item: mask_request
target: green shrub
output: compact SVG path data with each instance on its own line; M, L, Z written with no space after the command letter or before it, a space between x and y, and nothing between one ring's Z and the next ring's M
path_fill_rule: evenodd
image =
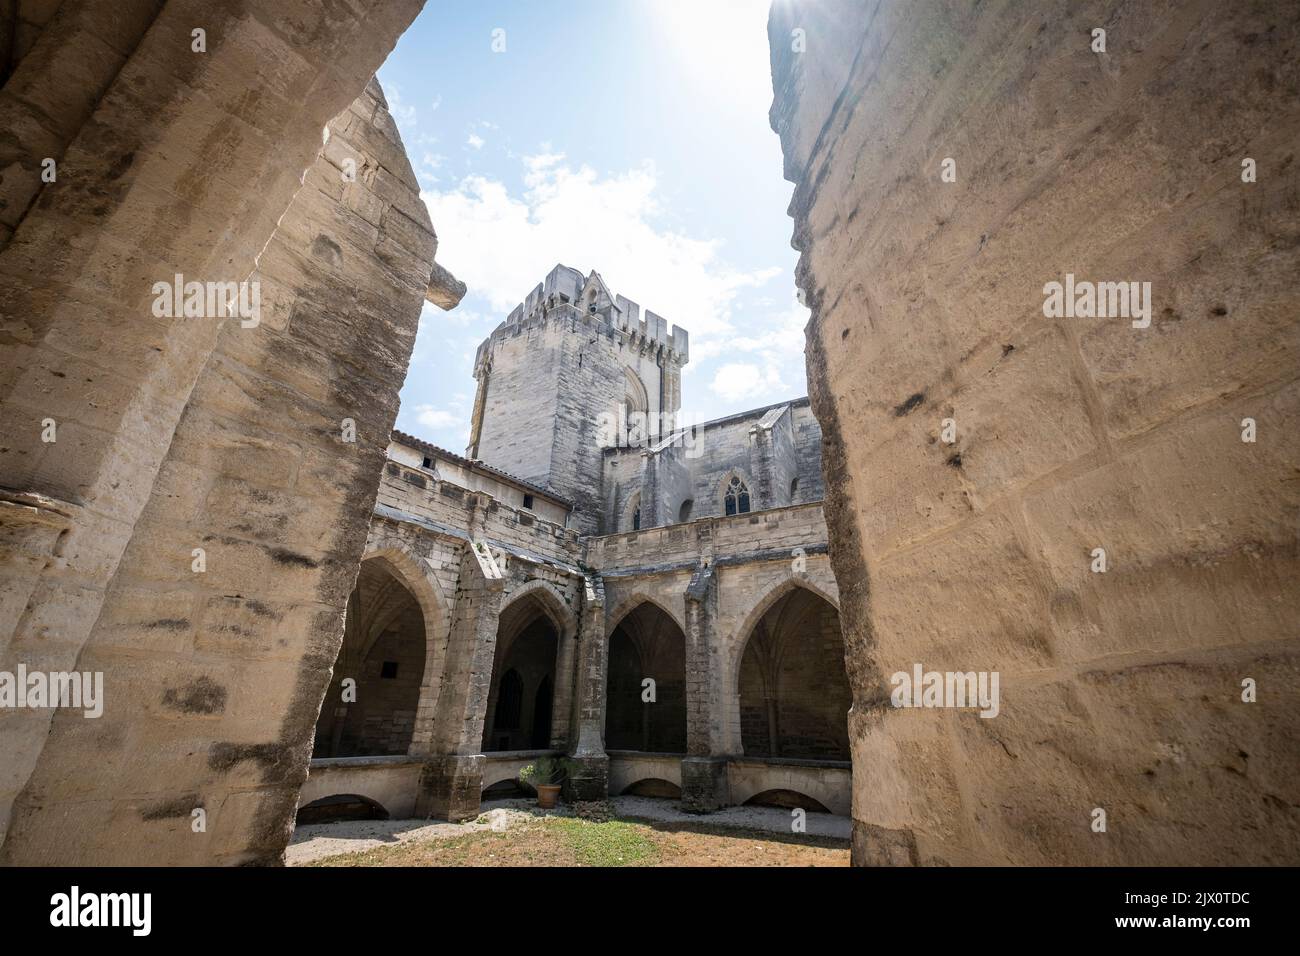
M569 761L563 758L545 756L538 759L521 769L519 779L535 788L541 785L560 785L567 774Z

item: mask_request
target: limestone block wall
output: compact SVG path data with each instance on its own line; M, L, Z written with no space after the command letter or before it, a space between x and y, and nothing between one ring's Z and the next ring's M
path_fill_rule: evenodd
M485 491L470 491L450 481L440 481L426 471L390 460L385 463L377 498L378 505L402 516L409 516L428 523L431 530L453 530L462 542L471 537L480 538L493 544L569 565L576 564L581 553L578 532L554 522L543 520L528 510L503 503ZM454 591L454 577L450 587Z
M678 523L682 502L691 501L691 519L724 515L724 489L732 476L739 476L750 490L752 511L818 501L822 496L820 429L806 398L750 411L694 426L697 430L687 438L647 449L637 446L605 450L603 469L603 510L608 535L631 530L629 502L639 494L642 499L642 528ZM790 498L792 480L798 479L795 496Z
M367 556L383 556L398 567L404 581L420 601L426 624L425 670L410 751L413 755L475 753L481 749L483 727L488 712L499 617L516 601L534 594L559 633L553 703L553 739L560 745L567 743L573 722L573 680L576 663L577 620L583 604L580 540L576 532L537 518L528 511L503 505L484 491L470 492L448 481L435 481L428 472L390 460L384 468L366 550ZM465 574L472 541L485 544L500 575L496 581L483 581L480 573ZM449 702L439 703L443 692L449 692Z
M822 425L827 518L852 687L855 863L1211 864L1300 862L1300 777L1294 753L1300 730L1300 647L1296 640L1300 306L1300 170L1294 156L1300 125L1300 9L1295 2L1069 2L981 4L888 0L775 5L769 24L775 95L771 117L784 147L801 287L810 305L808 364L812 404ZM928 669L1000 672L1001 715L983 720L973 710L892 708L888 677L917 663ZM1130 317L1047 317L1047 283L1078 280L1151 283L1150 325L1136 328ZM943 419L955 421L955 442L944 441Z
M581 313L569 307L553 310L565 329L560 345L558 379L560 402L554 424L550 487L575 502L573 525L588 535L603 530L599 522L602 509L601 488L601 467L603 459L602 417L615 414L625 395L624 365L630 358L626 335L613 330L600 316Z
M606 637L625 615L647 600L665 611L685 634L691 633L693 616L689 611L688 592L698 568L707 563L712 571L716 600L705 603L703 629L704 653L687 660L688 708L710 755L742 754L739 699L739 672L746 642L762 614L793 587L802 587L838 608L838 592L826 549L826 529L820 505L812 504L735 517L706 519L646 531L587 539L586 563L600 576L604 586ZM690 707L697 700L706 706Z
M822 432L808 402L802 401L791 404L791 416L794 433L794 450L798 463L793 476L798 478L798 489L790 504L802 504L821 501L824 496L824 490L821 461Z
M469 457L479 459L531 482L545 486L550 472L552 456L552 424L558 411L558 350L564 335L563 324L548 322L539 318L498 330L490 340L489 352L475 365L482 414L477 436L477 446L469 451Z
M532 504L526 510L540 519L563 527L567 522L569 508L540 494L534 489L507 480L488 468L472 465L466 460L430 445L411 446L396 438L387 447L387 457L410 469L422 471L426 479L432 476L470 491L483 491L501 503L518 507L524 506L526 496L532 497ZM416 484L416 479L408 474L407 479ZM414 440L404 435L403 440Z
M592 279L583 300L600 290L601 309L592 313L563 300L551 288L558 275L572 271L560 266L479 347L474 370L478 382L469 456L549 489L573 502L572 525L587 534L607 533L618 520L607 488L605 448L615 443L617 429L629 427L620 410L632 390L637 393L636 413L652 417L639 426L658 436L662 414L676 413L680 402L680 369L686 360L686 333L675 326L670 339L665 321L649 312L645 321L636 318L640 307L619 296L618 300L631 316L619 315L597 276Z
M142 4L66 4L76 29L50 24L10 79L44 89L65 148L55 152L57 177L39 187L0 255L0 333L8 353L0 375L0 479L5 529L0 668L105 671L105 716L98 722L40 710L0 714L0 860L49 863L242 861L277 858L292 811L295 767L314 718L313 648L338 626L325 612L357 564L369 503L357 488L372 485L378 462L329 444L341 417L376 395L372 412L355 414L362 428L390 420L419 304L406 316L406 298L432 261L433 235L425 219L422 238L389 212L398 200L374 198L375 223L343 222L335 203L316 198L331 175L318 160L325 126L354 100L420 6L417 2L359 4L342 10L307 2L212 4L175 0L162 5L136 43L118 28L138 21ZM333 263L345 296L308 320L293 321L294 302L316 303L334 279L308 260L317 250L298 247L307 280L266 296L257 338L236 323L154 314L154 283L178 274L195 281L243 281L259 266L272 286L268 241L297 193L299 215L317 217L314 233L356 230L360 256ZM78 57L88 32L126 59L106 83ZM221 574L198 583L190 567L195 546L204 546ZM319 364L340 354L373 366L326 377ZM347 328L372 328L387 354L348 339ZM208 809L214 822L203 836L191 832L190 812ZM6 184L40 177L39 166L5 169ZM283 644L267 639L261 610L281 621ZM206 30L206 52L192 50L194 28ZM8 118L28 108L9 99L0 108ZM267 665L260 678L248 676L255 659ZM45 38L63 43L37 56Z

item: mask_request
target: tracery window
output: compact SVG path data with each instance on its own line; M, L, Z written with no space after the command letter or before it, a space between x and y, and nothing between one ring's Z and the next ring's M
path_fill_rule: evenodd
M747 485L737 476L732 476L724 494L725 514L729 516L750 512L750 494Z

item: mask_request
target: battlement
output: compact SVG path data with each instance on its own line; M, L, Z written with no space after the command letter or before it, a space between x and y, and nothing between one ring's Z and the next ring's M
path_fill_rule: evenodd
M574 311L580 314L599 316L611 328L628 336L633 341L664 349L675 357L680 366L689 362L689 337L687 331L676 325L670 327L666 319L647 309L643 319L639 304L621 295L612 295L600 275L593 270L588 276L573 268L558 263L479 347L476 366L482 358L492 338L526 322L549 315L556 310Z

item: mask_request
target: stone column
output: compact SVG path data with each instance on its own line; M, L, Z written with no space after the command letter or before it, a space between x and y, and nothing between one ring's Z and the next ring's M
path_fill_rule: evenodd
M575 739L576 722L573 718L575 687L578 651L578 635L581 617L574 627L559 635L552 707L552 729L549 743L552 749L567 751Z
M504 589L504 576L486 546L477 540L466 546L462 560L460 582L449 638L443 683L434 720L434 747L421 775L416 811L420 816L458 822L478 816L484 759L481 744L495 652L500 605Z
M721 732L717 687L717 659L714 629L717 613L716 577L711 564L705 562L695 571L688 586L685 603L686 613L687 756L682 762L682 807L691 812L710 812L730 803L726 771L727 759L720 751Z
M605 631L604 596L603 585L599 577L587 577L585 581L585 599L578 638L577 742L571 758L575 765L568 777L565 787L565 798L573 800L593 800L605 798L608 792L608 758L605 752L603 738L608 644Z

